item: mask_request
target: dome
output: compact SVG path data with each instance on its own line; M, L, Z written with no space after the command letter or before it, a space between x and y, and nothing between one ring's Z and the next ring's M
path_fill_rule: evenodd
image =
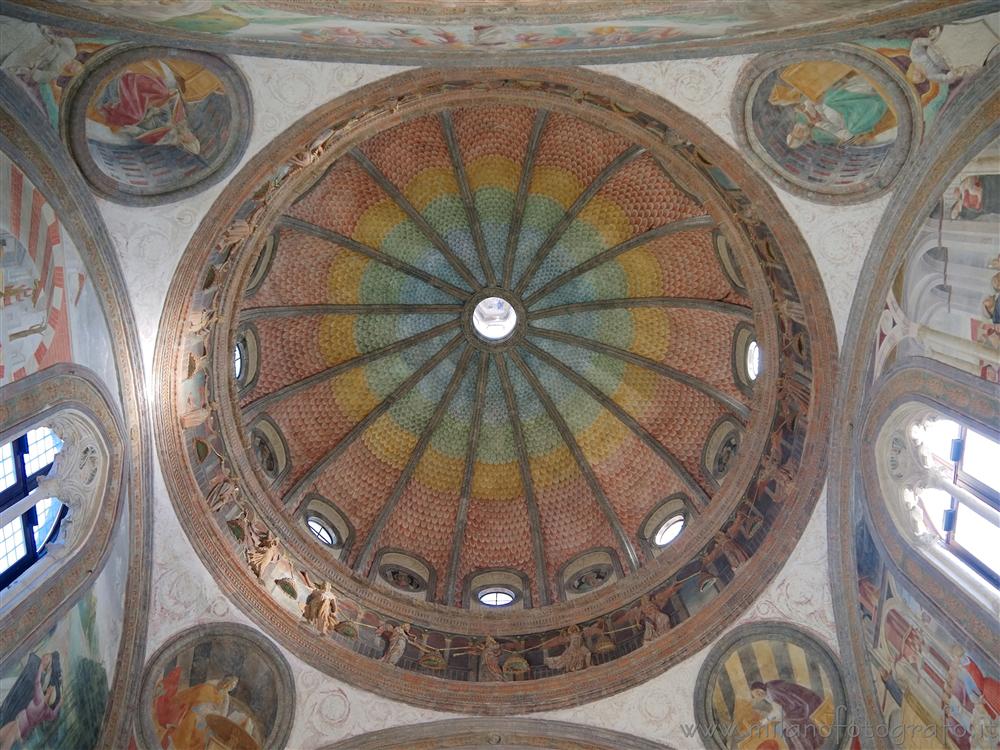
M773 195L742 161L696 121L653 97L582 71L484 71L469 75L427 71L373 84L306 117L249 163L222 195L192 241L174 283L178 361L163 361L165 455L178 458L168 476L182 522L207 565L259 622L308 663L407 701L488 713L532 701L540 708L567 704L559 682L575 680L574 697L623 688L659 671L714 635L774 575L796 538L776 531L803 519L816 499L823 458L816 448L827 402L816 396L834 349L829 319L799 287L817 283L807 250ZM336 615L315 614L320 601L335 601ZM485 668L491 650L510 655Z
M328 499L351 523L355 537L343 563L367 577L381 550L391 549L423 561L437 581L427 600L461 605L463 581L487 568L513 571L526 581L523 601L537 607L565 597L558 572L588 550L604 550L618 576L654 559L642 550L642 523L667 497L684 494L693 510L706 507L719 484L701 465L705 447L720 419L745 428L752 397L738 387L731 364L735 330L753 319L751 305L727 280L717 254L718 223L648 149L579 117L534 107L485 104L440 109L386 129L342 155L278 220L271 266L261 284L241 301L240 320L253 321L261 351L258 380L239 397L245 435L265 413L289 445L293 465L268 491L275 505L295 514L315 495Z

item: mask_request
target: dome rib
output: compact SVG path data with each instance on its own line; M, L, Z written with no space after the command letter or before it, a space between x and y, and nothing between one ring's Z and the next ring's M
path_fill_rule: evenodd
M637 235L603 251L554 278L524 300L525 307L529 308L556 289L575 278L603 264L615 259L620 255L660 238L673 234L697 229L712 228L717 224L711 216L705 215L670 222Z
M544 545L541 530L541 519L528 457L528 451L524 436L517 400L503 356L492 353L512 425L515 447L523 489L531 526L532 546L535 558L537 585L542 606L551 603L548 581L548 571Z
M575 200L538 248L515 286L514 291L518 296L522 294L550 252L554 248L568 228L590 201L613 176L626 165L645 151L641 146L633 145L621 153L596 176L587 187Z
M295 305L247 308L240 312L240 322L245 322L273 317L297 317L301 316L346 314L357 315L393 315L459 313L462 309L462 305L444 304L310 304L306 305Z
M736 413L744 422L748 419L750 411L748 407L736 399L703 381L669 366L614 346L566 332L539 328L528 325L527 336L538 336L573 345L599 353L608 355L655 372L662 376L683 384L707 396Z
M482 286L472 272L452 250L447 243L405 196L359 148L352 148L348 152L372 178L378 185L403 211L428 239L472 290L477 290Z
M357 367L367 365L430 340L460 326L460 321L456 318L376 350L342 362L267 394L249 404L242 410L244 419L248 420L268 409L278 402L313 385L333 378Z
M463 339L460 333L452 338L432 357L427 360L359 421L351 428L349 432L318 461L285 493L284 500L286 506L297 500L295 511L300 511L306 490L338 456L342 454L371 424L391 408L394 403L407 393L461 344Z
M472 483L486 398L486 390L489 367L489 356L483 351L479 356L475 394L463 470L463 474L448 571L444 586L445 603L450 606L454 605L458 574L468 518L468 514L472 491Z
M594 496L597 506L608 522L614 535L626 557L631 571L638 570L639 558L635 548L621 523L610 502L565 420L550 396L533 371L515 350L510 350L509 356L532 387L576 462L586 482Z
M673 453L630 414L589 380L573 370L551 354L528 340L524 340L522 347L559 372L587 393L612 414L661 457L690 490L698 506L703 508L708 505L709 499L701 486Z
M325 240L334 245L353 251L418 279L454 297L463 301L471 297L471 291L459 288L436 276L405 262L337 232L285 214L279 221L279 225L291 228Z
M539 108L534 122L521 168L521 173L512 216L509 228L504 257L504 265L501 285L506 288L511 284L513 273L516 250L520 236L525 207L533 175L535 161L541 141L542 133L548 120L549 111Z
M475 207L474 200L456 137L450 111L445 110L439 113L439 121L448 149L453 171L460 190L462 201L481 267L488 286L496 286L497 280L494 269L488 255L488 251L478 212Z
M423 456L437 427L452 401L462 380L465 376L468 363L473 353L473 347L465 345L445 391L428 422L424 428L389 496L383 505L376 520L372 525L358 553L353 566L355 570L363 575L367 573L375 548L375 544L408 485L418 464ZM446 345L440 352L451 352L450 348Z
M661 296L654 297L616 298L564 304L532 311L530 315L530 320L535 320L578 312L634 307L653 307L706 310L738 316L746 320L752 320L752 311L747 307L719 300L709 300L700 298Z

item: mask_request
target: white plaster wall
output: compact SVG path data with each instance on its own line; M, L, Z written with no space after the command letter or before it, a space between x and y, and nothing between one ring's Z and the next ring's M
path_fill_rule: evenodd
M99 201L122 263L140 333L147 383L155 381L151 366L156 335L165 296L175 267L193 232L223 188L220 184L186 200L166 206L140 210ZM191 547L174 513L157 462L154 483L155 524L153 590L148 649L150 654L172 634L196 624L222 620L249 623L248 619L226 599ZM248 79L254 100L254 126L245 162L275 136L309 111L353 88L402 70L398 68L251 58L235 58ZM669 744L679 750L698 750L704 746L694 732L693 689L706 649L645 684L586 706L534 715L620 730ZM296 678L297 712L289 750L310 750L349 736L389 727L448 718L450 714L411 707L370 694L322 674L286 652ZM828 294L840 342L842 338L861 265L889 197L854 207L825 207L775 190L815 254ZM787 565L738 622L771 619L787 620L812 629L835 650L836 646L827 559L825 490ZM728 111L739 71L748 56L594 67L655 92L700 118L729 143L735 145Z

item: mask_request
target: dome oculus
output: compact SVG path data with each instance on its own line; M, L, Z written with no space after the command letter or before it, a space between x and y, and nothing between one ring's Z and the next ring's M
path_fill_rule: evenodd
M517 324L517 314L512 304L502 297L496 296L486 298L477 303L473 311L472 318L473 327L478 335L486 340L495 342L504 340L513 332Z

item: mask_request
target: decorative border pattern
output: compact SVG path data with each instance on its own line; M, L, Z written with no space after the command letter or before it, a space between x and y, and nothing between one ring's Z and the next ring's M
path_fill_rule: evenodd
M111 240L87 184L78 173L59 138L33 102L0 71L0 148L9 153L34 184L44 191L87 266L88 274L100 297L111 338L118 375L118 384L126 442L124 468L128 491L130 548L122 634L118 654L118 667L110 693L108 709L99 746L125 747L137 694L138 669L132 668L142 657L145 648L151 574L152 538L151 510L152 484L152 448L139 341L134 317L127 303L128 295ZM33 635L42 636L44 631L35 631Z
M787 557L815 503L825 471L825 440L836 357L835 337L821 281L804 242L773 193L733 151L690 116L654 96L609 77L585 71L498 69L487 71L419 71L400 74L354 92L310 114L255 159L228 188L195 235L172 283L158 340L155 365L158 376L157 420L164 474L180 520L207 567L214 572L221 586L258 624L304 660L333 675L402 700L433 708L486 713L549 709L582 703L638 684L703 647L763 589ZM639 650L621 655L614 663L548 679L484 684L444 679L427 672L405 672L353 649L349 640L316 634L260 588L225 526L201 499L224 482L241 487L248 497L264 497L244 447L233 456L226 446L242 446L242 433L231 411L229 367L213 368L208 400L182 415L177 360L208 341L213 356L228 363L235 326L233 303L251 269L255 244L301 185L308 185L348 146L402 120L455 103L511 102L572 112L625 134L672 166L681 180L702 186L711 210L733 240L747 274L754 274L755 327L769 362L758 384L764 397L747 431L746 445L766 445L764 467L746 450L728 474L720 500L705 510L706 532L687 534L649 566L585 600L490 617L418 602L364 585L310 545L299 543L303 531L287 526L279 509L257 503L258 522L279 532L283 552L315 581L330 581L341 600L371 622L393 627L394 621L428 629L424 634L447 639L464 636L475 646L486 628L495 636L550 638L561 635L549 629L588 627L611 612L635 608L643 596L670 586L691 559L722 555L717 531L741 528L750 513L760 515L753 558L739 569L739 585L724 587L700 612ZM212 444L236 475L213 460L198 459L195 443Z
M842 709L847 709L847 695L837 658L826 644L803 629L787 624L774 621L765 621L737 627L713 646L701 668L695 685L694 698L695 721L700 736L705 745L712 750L730 750L711 729L718 725L713 718L712 697L709 692L719 671L724 668L724 662L733 650L746 642L766 639L789 642L818 652L820 665L826 672L839 705L835 707L836 729L840 729L841 737L831 743L832 734L824 743L824 748L837 748L843 745L850 722Z
M668 19L662 16L662 3L645 3L651 25L664 34L659 38L635 40L627 34L620 36L601 34L599 45L567 46L557 37L535 33L535 28L525 26L525 48L499 53L487 43L467 49L439 49L419 45L390 49L391 64L423 66L573 65L628 62L757 53L847 40L857 36L858 24L864 22L867 34L876 36L991 12L991 0L908 0L874 10L866 9L819 22L700 38L673 32ZM111 17L96 10L45 0L23 0L5 10L15 16L90 33L134 39L144 44L161 44L233 54L376 64L387 64L388 53L376 39L358 45L353 36L347 41L328 40L291 42L262 38L229 38L224 35L163 28L151 23ZM546 21L555 21L547 15L554 14L560 23L585 18L606 27L636 14L622 3L594 2L584 11L545 7ZM363 20L377 20L390 15L365 2L343 14ZM677 3L674 13L684 16L685 11L705 12L702 2ZM520 17L510 17L507 3L501 3L505 17L499 22L496 14L480 13L496 22L511 24ZM427 21L415 8L409 24ZM432 23L450 22L438 11ZM455 14L469 12L463 4L455 4ZM725 3L713 8L714 13L725 13ZM463 20L471 26L474 22L467 14ZM400 13L394 13L391 20L400 21Z
M923 121L919 103L909 87L894 67L879 54L854 45L841 44L767 54L752 59L742 70L734 90L746 95L734 97L731 110L731 121L738 141L751 161L778 182L784 190L813 201L838 205L869 201L890 190L906 160L919 144L923 133ZM868 76L886 98L897 116L898 134L884 162L873 177L859 185L825 186L796 176L782 167L757 138L751 121L753 105L764 78L777 69L810 60L833 60L846 64Z
M873 731L882 722L871 679L865 672L865 642L860 623L854 527L860 515L867 512L861 481L857 474L861 424L871 399L873 363L880 316L884 309L886 296L923 222L951 180L966 163L1000 135L1000 65L995 60L970 85L958 94L937 122L934 133L899 177L899 188L888 207L863 266L845 336L845 365L835 404L836 413L844 416L833 425L828 519L830 566L838 633L845 666L845 678L861 736L873 739L874 747L889 750L889 742ZM930 565L915 560L902 574L887 557L887 564L919 590L938 591ZM958 606L946 610L931 604L943 620L953 623L960 633L974 613Z
M227 176L238 164L248 145L252 120L252 106L248 85L241 71L224 58L202 52L181 50L170 47L138 46L131 44L117 44L101 51L88 61L85 71L74 79L71 89L67 93L65 106L60 108L62 134L81 171L94 190L107 199L127 205L146 206L175 202L200 192ZM188 184L162 192L155 192L128 188L104 173L91 156L86 125L88 105L98 89L114 71L133 63L152 58L167 58L171 57L193 61L215 74L226 88L226 95L233 106L230 124L231 133L212 170Z
M497 719L479 718L436 721L372 732L325 746L319 750L455 750L493 746L547 750L554 747L564 750L673 750L670 746L609 730L557 721L525 719Z
M294 679L288 661L274 644L255 629L239 624L221 622L198 625L185 630L171 637L152 655L143 671L137 711L135 716L137 737L143 745L151 750L161 748L149 711L156 697L157 683L164 667L182 651L208 639L217 638L229 641L242 641L259 654L268 663L277 682L278 709L273 725L261 750L283 750L293 727L296 700Z

